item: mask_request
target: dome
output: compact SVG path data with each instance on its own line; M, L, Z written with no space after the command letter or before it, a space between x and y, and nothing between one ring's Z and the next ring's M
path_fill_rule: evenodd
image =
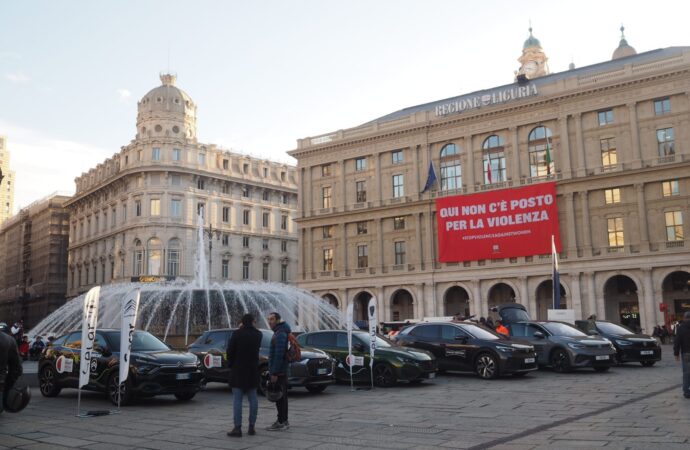
M526 41L524 42L523 49L526 49L532 47L541 47L540 41L532 35L532 28L530 27L529 29L530 35Z
M146 93L138 103L137 138L156 137L161 136L195 138L196 134L196 105L188 94L176 86L176 74L161 74L160 79L162 84Z
M612 56L612 60L623 58L629 56L636 55L637 53L635 49L631 46L630 46L625 38L624 33L624 26L621 26L620 31L621 29L621 39L618 47L614 52Z

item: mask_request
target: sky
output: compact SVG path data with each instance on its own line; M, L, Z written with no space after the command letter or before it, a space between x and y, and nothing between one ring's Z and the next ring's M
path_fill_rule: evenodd
M74 193L74 178L116 153L134 138L137 101L160 83L160 72L177 73L177 83L197 104L198 140L255 156L296 164L285 152L296 148L296 140L353 127L400 109L512 82L530 22L546 53L552 73L564 71L572 61L578 67L609 60L620 39L619 27L624 23L626 39L639 53L659 48L690 45L687 23L690 2L678 1L547 1L373 0L179 1L175 0L65 1L0 1L0 134L7 135L12 169L16 171L15 210L54 192Z

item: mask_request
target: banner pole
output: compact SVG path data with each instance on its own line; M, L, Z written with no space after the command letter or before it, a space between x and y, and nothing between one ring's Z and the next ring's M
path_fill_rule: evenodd
M80 417L81 415L80 400L81 402L81 389L79 386L78 391L78 404L76 417Z

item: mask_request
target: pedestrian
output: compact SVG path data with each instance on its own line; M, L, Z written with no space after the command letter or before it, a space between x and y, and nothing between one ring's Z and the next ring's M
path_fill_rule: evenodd
M495 329L495 327L493 319L490 317L489 316L486 320L486 326L491 329Z
M506 336L509 336L509 330L503 325L501 320L497 320L496 323L496 332L497 332Z
M38 358L45 347L45 343L43 341L41 336L37 335L35 338L34 342L31 344L30 355L31 358Z
M479 323L480 325L485 326L487 325L486 320L486 318L482 316L481 318L480 316Z
M18 348L21 343L23 335L23 320L18 321L14 323L14 324L11 329L11 334L15 341Z
M0 323L0 414L3 410L3 398L5 390L10 389L21 375L23 371L22 367L22 363L16 343L10 333L8 326L4 323Z
M280 314L276 312L269 313L267 321L274 333L271 341L269 353L269 369L270 383L276 385L282 390L283 394L280 399L276 401L277 415L277 421L267 428L268 431L281 431L289 429L288 414L287 383L287 378L289 367L287 356L288 336L291 332L289 325L282 320Z
M23 335L20 343L18 348L21 356L23 360L27 360L29 356L30 349L30 345L28 340L28 336L24 335Z
M227 345L227 354L228 366L231 370L229 383L232 389L233 397L233 412L234 428L227 435L233 437L242 437L242 417L243 397L247 395L249 406L248 435L256 435L255 427L258 411L257 389L259 380L259 352L263 333L256 328L254 316L246 313L242 318L240 328L232 333Z
M686 399L690 399L690 311L686 311L683 317L683 321L677 328L673 349L676 361L682 361L683 379L683 394Z

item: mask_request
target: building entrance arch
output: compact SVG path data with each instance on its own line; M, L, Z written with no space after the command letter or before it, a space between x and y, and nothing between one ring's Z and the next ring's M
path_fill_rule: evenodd
M339 309L339 302L337 298L332 294L325 294L321 297L324 301L337 309Z
M367 310L369 300L372 298L372 294L366 291L362 291L354 297L353 315L354 316L353 321L368 321L368 317Z
M552 280L545 280L539 284L536 290L536 320L548 320L548 309L553 309L553 284ZM561 296L560 305L560 309L567 309L568 305L568 300L566 296L566 291L562 284L559 283Z
M415 318L414 317L414 307L412 294L405 289L398 289L391 297L390 307L391 313L391 317L393 321L401 321Z
M501 282L494 285L489 289L488 294L488 303L490 306L494 306L506 303L515 303L516 299L516 295L514 289L510 285Z
M444 312L445 316L451 316L460 315L466 317L470 315L469 294L463 287L457 286L453 286L446 290L444 297Z
M690 273L683 271L677 271L669 274L665 277L662 283L662 300L665 305L666 311L664 316L665 322L671 323L677 320L681 320L685 311L690 311Z
M630 277L623 275L615 275L607 280L604 285L604 295L605 319L621 324L635 330L641 329L638 293L638 288L636 284Z

